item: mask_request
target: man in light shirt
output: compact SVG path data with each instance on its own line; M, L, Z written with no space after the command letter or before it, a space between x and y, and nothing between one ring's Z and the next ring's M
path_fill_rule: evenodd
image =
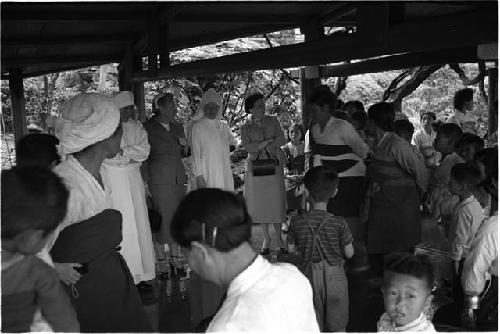
M454 98L454 106L455 110L453 114L447 119L446 123L453 123L459 125L462 129L465 134L466 132L476 134L477 130L476 120L469 115L467 115L467 111L472 111L473 107L473 90L470 88L465 88L456 92Z

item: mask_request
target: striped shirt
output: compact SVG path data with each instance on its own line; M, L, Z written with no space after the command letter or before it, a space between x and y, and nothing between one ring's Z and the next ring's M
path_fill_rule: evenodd
M344 247L353 242L353 238L348 225L344 218L333 215L325 211L319 210L312 210L304 214L292 217L291 223L288 233L288 243L296 245L297 249L302 255L304 259L310 258L311 249L313 241L313 235L307 223L307 222L316 230L325 218L327 220L318 234L318 245L321 248L323 257L330 265L334 266L342 264L344 256L343 251ZM316 249L313 252L311 259L312 262L319 262L322 258Z

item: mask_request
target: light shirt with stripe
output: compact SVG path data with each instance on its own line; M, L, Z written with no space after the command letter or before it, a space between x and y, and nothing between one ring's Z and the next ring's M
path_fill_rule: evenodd
M334 266L342 264L344 256L343 251L344 247L353 242L353 238L348 225L345 219L322 210L312 210L304 214L292 217L287 239L289 243L296 245L297 249L302 255L304 259L311 258L312 262L318 262L322 259L316 248L311 256L311 249L313 241L313 235L307 223L308 221L315 231L326 218L326 221L319 232L318 236L321 246L323 257L330 265Z

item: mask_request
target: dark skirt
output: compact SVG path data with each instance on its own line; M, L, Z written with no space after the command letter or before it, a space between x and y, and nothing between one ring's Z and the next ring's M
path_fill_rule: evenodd
M420 202L417 190L416 185L386 185L382 184L378 190L370 198L370 202L367 227L367 249L368 253L375 254L387 253L395 251L402 251L413 247L421 242L421 225Z
M108 209L84 221L66 227L59 235L51 251L54 262L63 263L80 263L85 264L88 270L74 286L70 287L65 285L76 311L82 332L151 332L152 329L147 320L144 308L127 265L117 249L121 241L121 215L118 211Z
M338 216L347 217L356 217L360 216L360 209L362 201L365 195L366 182L366 178L362 176L356 177L343 177L339 178L338 191L337 195L333 198L329 200L327 208L328 212Z

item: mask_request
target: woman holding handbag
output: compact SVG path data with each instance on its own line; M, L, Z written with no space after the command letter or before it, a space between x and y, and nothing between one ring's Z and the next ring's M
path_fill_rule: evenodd
M281 148L286 142L284 134L277 118L273 116L265 115L265 107L264 96L258 92L247 97L245 101L245 111L252 116L241 128L241 138L243 146L249 154L246 170L244 195L248 209L253 221L261 225L264 235L264 239L261 254L267 256L270 252L269 247L271 241L268 228L269 224L273 224L277 235L281 254L285 254L286 250L281 235L281 224L286 221L286 197L283 168L285 160L284 154Z

